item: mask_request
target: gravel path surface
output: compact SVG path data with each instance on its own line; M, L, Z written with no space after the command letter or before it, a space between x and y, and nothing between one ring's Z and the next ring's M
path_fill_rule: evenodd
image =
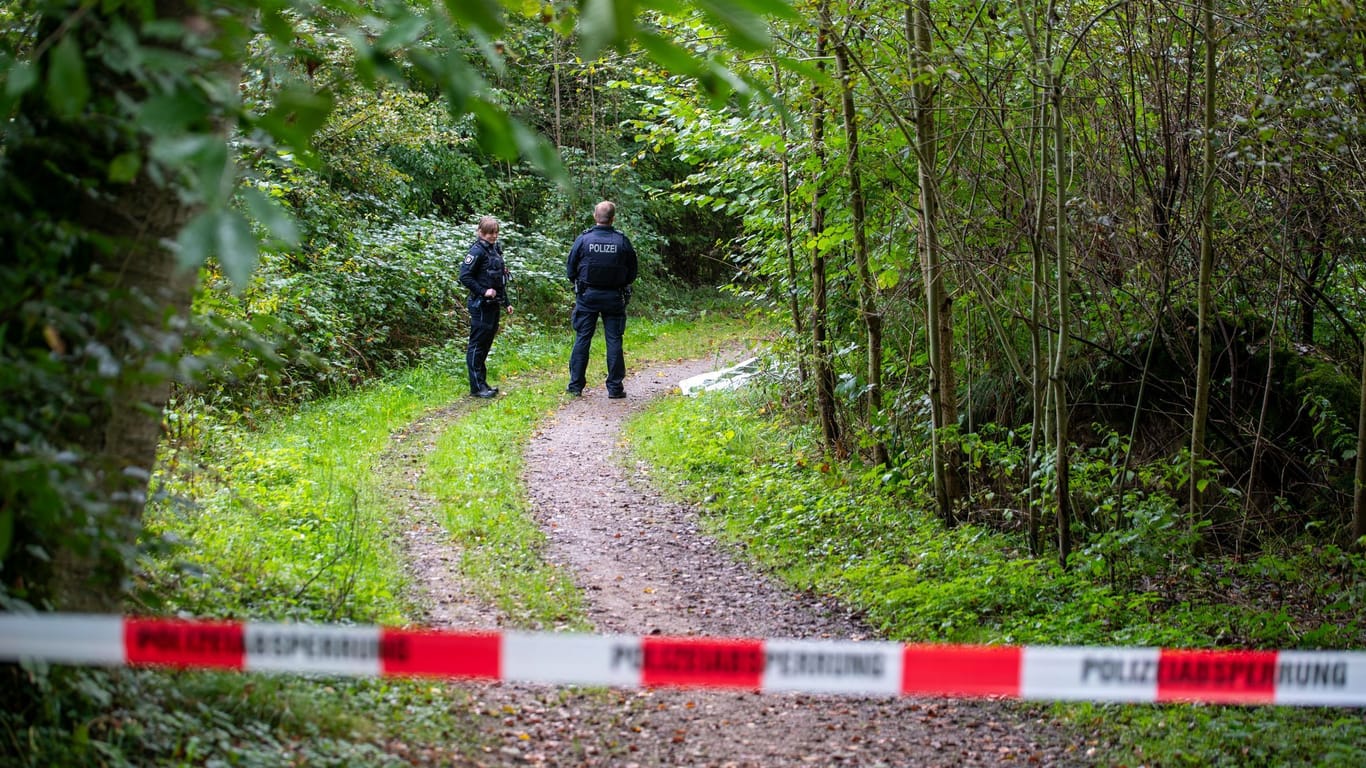
M516 685L460 686L474 695L475 723L488 744L470 760L475 765L784 767L829 766L1088 765L1085 746L1073 742L1037 709L1010 702L861 698L684 690L608 691ZM626 380L628 398L610 401L601 388L590 388L542 425L526 450L524 480L536 515L548 537L547 560L571 572L584 594L596 631L632 634L861 639L877 639L874 633L843 607L786 589L701 532L695 510L663 498L651 485L647 466L628 466L620 446L623 422L653 398L666 395L683 379L724 366L729 360L706 359L662 364L638 370ZM465 408L458 405L415 424L395 440L388 455L391 492L402 493L410 512L405 539L430 626L503 627L504 616L464 594L455 565L458 560L433 516L434 505L416 490L424 455L446 422Z

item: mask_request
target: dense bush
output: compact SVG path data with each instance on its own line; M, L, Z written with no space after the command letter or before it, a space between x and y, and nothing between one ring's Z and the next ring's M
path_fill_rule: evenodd
M399 145L387 148L385 155L394 168L405 175L403 200L406 207L413 210L430 210L444 217L461 220L482 211L487 202L488 183L484 167L467 154L449 145L427 144L416 147Z
M198 295L197 314L206 336L200 354L213 359L192 391L219 404L258 407L296 402L354 385L416 362L426 351L463 337L467 332L466 291L458 280L460 266L474 236L474 218L458 224L432 216L358 229L343 243L321 247L307 253L275 255L264 261L245 290L236 293L222 276L211 270ZM515 313L548 323L568 301L568 287L562 275L563 244L510 222L503 224L503 244L512 275L511 294ZM211 342L220 332L255 340L231 347Z

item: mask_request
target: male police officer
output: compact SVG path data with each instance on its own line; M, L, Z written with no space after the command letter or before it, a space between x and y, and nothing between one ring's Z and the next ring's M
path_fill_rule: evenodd
M471 395L480 398L494 398L499 390L489 387L486 380L486 359L498 330L501 308L506 307L508 312L512 312L506 291L508 270L502 255L502 248L497 242L500 226L498 220L490 216L484 216L478 221L477 236L461 266L459 280L469 291L467 306L470 314L470 330L466 360Z
M624 398L625 367L622 344L626 321L626 307L630 297L631 285L637 276L638 264L636 252L626 236L613 228L616 204L603 200L594 207L595 226L583 232L574 242L567 260L567 277L574 284L576 299L572 322L576 335L570 359L567 392L572 395L580 395L585 385L585 375L592 340L601 315L606 345L607 366L606 387L610 399Z

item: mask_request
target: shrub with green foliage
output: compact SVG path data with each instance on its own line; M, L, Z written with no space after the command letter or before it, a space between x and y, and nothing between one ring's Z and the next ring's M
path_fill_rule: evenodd
M315 766L410 766L413 754L426 753L433 761L458 762L480 742L471 712L469 692L419 681L252 675L231 672L61 669L42 681L47 712L0 711L0 761L16 768L92 765L126 768L151 765L227 765L262 768L291 764Z

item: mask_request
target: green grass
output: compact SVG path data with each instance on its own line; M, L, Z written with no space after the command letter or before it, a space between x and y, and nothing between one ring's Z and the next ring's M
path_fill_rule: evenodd
M490 378L505 394L491 402L468 399L461 343L454 343L420 368L394 375L345 395L311 403L253 429L244 415L180 411L169 419L179 440L165 449L154 487L158 497L148 508L133 613L220 618L401 625L416 614L403 599L408 580L392 530L396 502L383 491L378 461L397 431L454 402L461 404L428 460L423 489L437 497L453 538L462 548L461 570L477 591L524 627L585 629L581 599L566 576L541 561L542 535L529 515L520 481L522 453L538 423L558 405L567 373L570 332L540 333L514 321L500 334L489 360ZM462 689L432 682L233 674L207 671L40 669L27 677L37 696L27 709L0 711L0 763L20 765L402 765L420 751L439 764L463 764L482 747ZM746 323L720 313L700 312L687 320L630 321L626 339L628 370L656 361L705 357L749 334ZM590 381L600 381L605 373L600 335L588 373Z
M634 419L627 429L634 453L654 465L660 483L707 509L706 523L714 533L735 542L794 586L833 596L859 609L890 638L903 641L1003 644L1200 647L1227 645L1230 638L1250 638L1264 647L1344 647L1360 640L1359 607L1366 596L1366 560L1319 546L1253 562L1235 574L1183 574L1192 587L1177 601L1148 592L1114 589L1092 571L1084 554L1077 557L1078 567L1064 572L1052 561L1030 559L1018 537L968 524L947 531L933 515L927 480L873 469L841 469L822 457L813 432L784 418L761 386L747 391L665 399ZM1366 765L1366 717L1358 710L1274 707L1050 704L1097 752L1098 765ZM1322 624L1298 625L1281 608L1256 600L1232 602L1228 584L1276 584L1279 588L1329 595ZM1323 579L1324 572L1357 572L1356 582Z
M202 430L213 431L211 451L193 471L162 475L166 501L149 506L146 518L147 539L177 542L176 546L144 561L146 582L139 594L149 607L158 612L182 611L198 616L248 616L259 619L391 623L403 621L408 608L400 601L405 578L386 526L389 514L375 484L372 463L388 442L390 433L432 408L458 397L464 384L440 366L410 371L349 395L310 404L254 433L203 424Z

